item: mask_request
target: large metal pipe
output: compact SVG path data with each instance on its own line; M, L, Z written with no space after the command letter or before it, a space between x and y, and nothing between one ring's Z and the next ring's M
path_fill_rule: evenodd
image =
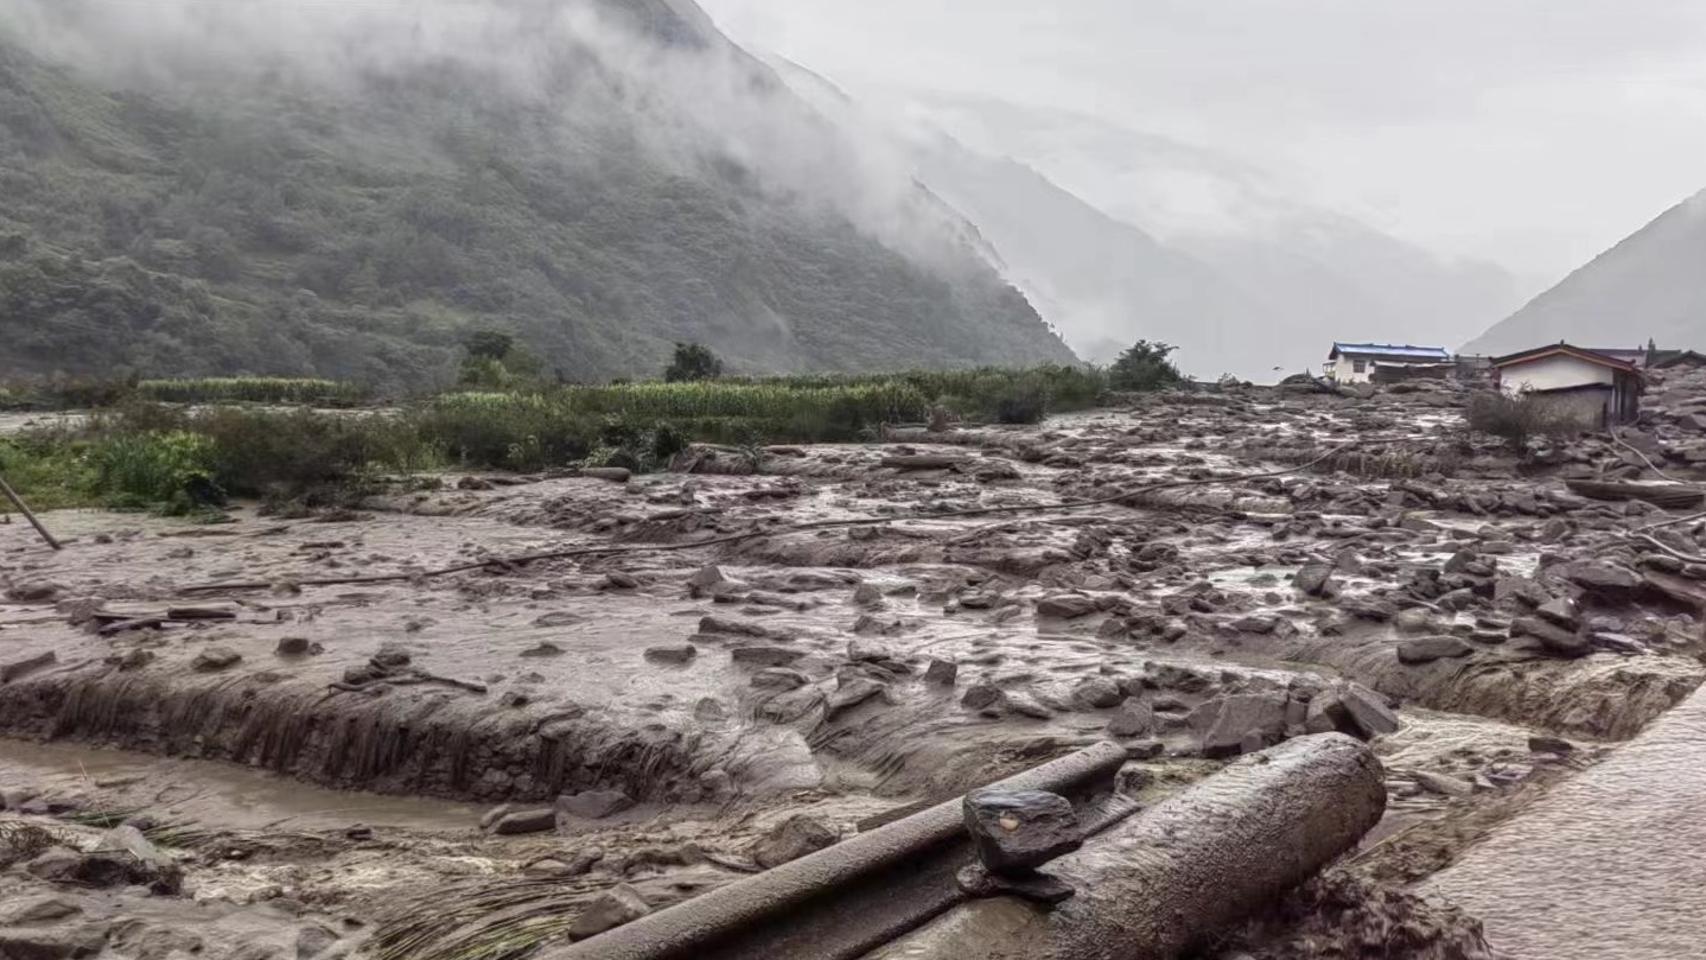
M850 960L921 925L965 899L954 882L954 872L973 858L965 830L959 797L747 879L716 890L579 943L547 952L539 960ZM1045 790L1077 798L1111 793L1115 774L1127 759L1124 747L1102 742L999 782L1004 788ZM1099 814L1086 810L1091 821Z
M1008 898L972 901L867 956L867 960L1172 960L1190 946L1243 920L1353 847L1381 818L1386 800L1381 765L1367 746L1340 733L1301 738L1240 760L1152 810L1130 818L1087 843L1083 850L1051 862L1046 870L1076 887L1076 896L1051 910Z

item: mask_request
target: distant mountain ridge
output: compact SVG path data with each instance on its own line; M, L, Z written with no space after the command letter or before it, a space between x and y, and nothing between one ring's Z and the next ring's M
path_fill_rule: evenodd
M982 176L926 172L925 181L977 221L1019 272L1010 274L1081 353L1091 325L1101 327L1094 336L1107 343L1128 343L1140 337L1177 343L1184 368L1206 378L1226 372L1258 380L1318 367L1333 340L1388 341L1452 345L1520 304L1514 279L1495 265L1473 262L1450 263L1352 218L1291 199L1255 169L1211 151L1069 113L977 100L926 98L907 104L917 123L944 131L970 155L1023 167L977 199L947 185L957 175L969 185L996 180L993 170ZM1047 284L1025 277L1018 244L991 227L999 205L1041 195L1021 181L1042 179L1060 202L1094 210L1102 220L1081 219L1081 246L1055 234L1039 253L1056 261L1035 263L1038 275L1055 277L1057 287L1076 274L1063 249L1086 249L1072 287L1086 289L1082 269L1111 248L1131 251L1118 267L1104 262L1101 307L1074 318L1071 299L1037 294ZM1114 227L1126 230L1123 241L1112 241Z
M977 232L918 185L862 159L831 125L719 32L691 0L504 0L494 4L490 55L462 55L455 31L426 32L451 47L412 54L401 24L383 62L335 80L267 74L225 76L217 63L155 86L130 84L38 56L0 10L0 334L0 375L137 371L147 375L322 374L408 390L448 377L465 331L488 327L514 332L566 378L587 379L657 373L676 339L706 342L740 372L1071 362L1076 358L978 249ZM79 0L56 0L43 16L73 17Z
M1562 340L1589 347L1636 349L1652 341L1662 348L1706 350L1706 193L1706 189L1671 208L1461 348L1463 353L1500 355Z

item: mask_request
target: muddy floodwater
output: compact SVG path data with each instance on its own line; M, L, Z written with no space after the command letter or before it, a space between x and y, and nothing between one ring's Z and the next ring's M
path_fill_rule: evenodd
M659 910L973 787L1110 738L1127 748L1124 788L1149 805L1211 774L1230 758L1330 730L1369 740L1385 766L1386 817L1345 861L1245 927L1225 931L1222 956L1275 960L1389 931L1388 957L1677 958L1703 887L1682 843L1660 850L1656 835L1687 836L1688 759L1703 678L1706 530L1647 503L1579 497L1571 478L1639 478L1649 469L1605 437L1539 442L1523 454L1462 430L1462 389L1428 382L1358 398L1269 390L1157 395L1036 425L892 429L874 443L768 448L756 466L746 452L696 446L667 473L639 477L448 475L334 511L284 516L240 504L218 525L90 510L46 515L68 548L49 552L23 524L0 525L0 802L0 902L38 905L0 920L45 943L83 936L112 955L522 957L566 939L576 918L620 883ZM126 822L157 846L172 876L154 886L66 884L60 874ZM1706 384L1661 383L1651 420L1633 438L1687 482L1701 481L1683 450Z

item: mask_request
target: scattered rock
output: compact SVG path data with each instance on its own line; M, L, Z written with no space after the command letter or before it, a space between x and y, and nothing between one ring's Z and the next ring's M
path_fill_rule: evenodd
M295 947L297 960L305 960L322 955L340 939L338 934L330 928L320 924L312 924L299 929Z
M779 667L794 663L804 657L804 651L779 646L765 645L734 647L730 652L733 663L751 666Z
M961 704L969 709L980 710L993 706L1003 699L1003 692L999 687L988 681L981 681L968 687L961 699Z
M873 584L867 583L861 583L855 589L853 596L853 601L862 606L877 606L883 604L883 595L881 590Z
M1328 597L1337 592L1337 586L1333 581L1334 565L1326 563L1309 563L1300 568L1293 581L1298 590L1309 596L1316 597Z
M520 651L519 656L525 658L548 658L561 656L565 652L563 648L556 644L549 641L542 641L534 646Z
M517 835L544 832L554 830L556 826L556 811L551 807L519 810L506 813L496 819L489 828L494 835Z
M609 817L633 807L635 802L629 795L619 790L594 790L558 796L556 803L556 812L580 819L595 820Z
M650 913L650 908L637 890L626 884L619 884L592 900L571 925L569 935L572 940L583 940L633 921Z
M1078 849L1082 843L1082 830L1070 802L1060 795L1041 791L1015 791L999 789L985 789L970 792L963 801L964 820L982 864L992 872L1003 874L1024 874L1060 856Z
M1258 750L1283 737L1286 725L1286 697L1278 694L1244 694L1225 697L1219 702L1211 725L1203 737L1202 752L1205 757L1218 758L1237 755L1242 752L1253 752L1246 749L1253 742ZM1253 733L1256 738L1247 741L1246 736Z
M630 574L619 571L611 571L606 573L600 584L600 589L613 590L630 590L637 589L640 585L640 581Z
M643 655L646 660L654 662L678 665L688 663L696 657L698 652L697 647L690 643L680 643L682 644L663 645L647 648Z
M1603 561L1578 561L1555 566L1553 572L1590 593L1612 602L1627 602L1634 599L1643 584L1642 578L1632 571Z
M833 845L839 841L839 835L819 819L805 814L800 814L791 817L771 829L754 843L750 852L753 860L765 869L773 868Z
M1072 696L1074 701L1082 707L1092 709L1105 709L1117 706L1126 698L1116 683L1105 678L1089 678L1082 681L1074 688Z
M1529 636L1538 641L1547 651L1564 658L1579 658L1592 652L1593 644L1588 638L1537 617L1521 617L1512 621L1509 632L1512 637Z
M941 659L932 659L924 675L925 682L929 684L951 687L955 685L957 680L958 667L955 662Z
M198 653L192 660L191 667L198 672L216 672L232 667L243 659L240 654L226 647L212 647Z
M1107 724L1106 731L1111 737L1128 738L1146 735L1155 728L1155 716L1153 710L1146 704L1134 699L1127 699L1117 707Z
M1467 657L1474 652L1474 648L1464 640L1454 636L1440 635L1404 641L1397 645L1397 657L1401 663L1416 665L1428 663L1442 659Z
M1578 606L1571 598L1559 597L1537 607L1534 614L1554 625L1573 632L1579 629L1581 624Z
M301 637L286 637L280 639L275 649L276 656L291 658L306 656L313 652L316 652L317 644L311 644L307 638Z
M1576 749L1574 744L1561 738L1545 735L1535 735L1529 737L1527 745L1530 751L1536 753L1548 753L1562 756L1574 753Z
M1038 599L1035 612L1041 617L1064 619L1072 619L1088 615L1097 611L1096 602L1090 597L1073 594L1064 594Z

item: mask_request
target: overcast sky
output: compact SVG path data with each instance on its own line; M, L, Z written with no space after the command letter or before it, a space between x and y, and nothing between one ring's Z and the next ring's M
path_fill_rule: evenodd
M1280 173L1308 198L1341 209L1444 254L1488 258L1536 280L1554 281L1706 184L1706 0L924 0L699 0L738 42L784 55L854 90L874 86L991 97L1039 106L1064 107L1230 152Z

